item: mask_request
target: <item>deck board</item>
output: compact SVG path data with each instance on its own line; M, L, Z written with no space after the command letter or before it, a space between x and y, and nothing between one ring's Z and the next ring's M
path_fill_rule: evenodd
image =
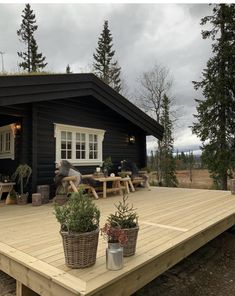
M129 295L178 262L228 228L235 224L235 196L226 191L166 188L152 188L151 191L138 191L129 195L129 201L138 210L140 227L136 255L129 258L124 258L124 267L121 271L111 272L105 269L105 253L106 243L101 236L99 241L96 264L92 267L80 270L73 270L65 266L63 250L59 230L59 226L53 214L53 208L51 204L44 205L40 207L24 206L5 206L0 203L0 227L1 231L0 242L0 267L12 276L17 277L26 285L43 295L60 295L58 290L64 291L68 290L68 295ZM95 201L101 211L101 226L105 223L106 217L115 210L114 203L118 203L120 196L111 196L106 199L100 199ZM24 268L33 273L34 283L32 283L29 277L13 271L10 266L16 264L16 270L23 272ZM38 272L39 278L38 285L35 281ZM47 292L53 285L54 291Z

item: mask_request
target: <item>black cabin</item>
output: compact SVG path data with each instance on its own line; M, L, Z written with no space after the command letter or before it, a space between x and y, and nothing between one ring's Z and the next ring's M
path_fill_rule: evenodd
M42 75L4 76L0 77L0 174L11 175L19 163L28 163L32 168L32 189L35 190L36 185L51 184L53 180L56 162L62 159L66 159L75 165L83 173L92 173L97 165L98 167L106 157L111 156L113 163L117 166L123 158L134 162L140 167L144 167L146 163L146 135L152 135L161 140L164 129L155 121L130 102L92 74L60 74L56 75Z

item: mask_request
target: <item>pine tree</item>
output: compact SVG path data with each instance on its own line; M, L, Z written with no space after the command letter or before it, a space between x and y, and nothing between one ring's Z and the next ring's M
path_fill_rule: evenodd
M113 38L108 26L108 22L107 19L104 23L104 25L103 30L98 40L98 47L96 48L96 52L93 56L94 60L93 65L94 73L107 84L114 88L117 92L121 92L121 81L120 77L121 73L121 67L119 67L117 60L114 60L115 50L112 50L113 45L112 42Z
M46 58L42 56L42 53L38 53L38 47L35 39L32 37L31 43L31 47L32 61L31 59L32 65L32 72L36 72L40 69L42 69L48 64L44 62Z
M23 59L23 60L19 65L20 67L29 72L36 72L40 69L43 69L47 64L48 63L44 63L46 58L42 56L42 53L38 53L38 47L34 36L34 32L36 31L38 27L36 24L35 14L33 14L33 10L31 9L30 4L26 4L25 8L23 11L22 18L22 23L19 30L17 30L17 34L20 38L20 42L21 41L26 44L27 49L26 52L17 52L19 57Z
M193 82L196 90L200 88L202 89L205 100L196 100L197 104L197 122L193 123L193 132L200 138L203 143L202 150L202 160L207 166L214 181L218 188L225 190L227 189L227 179L231 176L231 172L235 167L235 139L234 135L235 125L235 57L235 4L216 4L213 9L213 15L202 18L201 25L209 23L213 26L211 30L202 31L202 35L203 39L210 38L214 41L212 48L213 56L208 60L206 69L202 73L203 77L201 82Z
M164 128L164 132L162 141L160 144L160 150L159 148L160 156L160 164L162 181L161 181L163 186L172 187L176 187L178 183L176 176L176 164L175 160L173 156L173 144L174 140L172 134L173 127L172 122L170 118L170 102L169 98L165 95L163 96L162 105L162 112L160 116L160 122L161 124Z
M71 74L72 73L69 63L66 68L66 74Z

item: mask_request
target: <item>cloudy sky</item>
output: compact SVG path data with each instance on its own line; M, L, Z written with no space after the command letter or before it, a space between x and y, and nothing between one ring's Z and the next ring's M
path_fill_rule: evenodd
M113 37L114 48L131 96L134 97L138 86L137 78L144 72L152 69L153 65L157 63L168 67L174 79L174 84L172 90L172 95L180 112L174 134L176 147L180 150L187 149L197 150L200 142L191 132L190 126L195 112L195 98L200 98L200 94L193 89L192 80L200 80L202 70L211 54L211 40L202 40L200 20L203 16L211 14L211 8L206 4L71 4L36 4L31 4L36 16L38 27L36 38L40 50L47 58L48 65L47 70L55 72L64 72L67 64L71 66L72 72L88 72L91 68L94 52L97 45L98 38L102 30L104 20L108 20ZM21 12L24 8L24 4L1 4L0 5L0 51L4 52L5 71L16 72L19 59L16 52L23 49L23 45L18 39L16 32L21 22ZM153 150L154 144L153 138L148 139L148 148Z

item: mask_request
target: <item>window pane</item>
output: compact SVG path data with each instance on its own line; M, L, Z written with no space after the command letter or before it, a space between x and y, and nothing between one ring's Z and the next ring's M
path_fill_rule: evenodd
M67 159L71 159L72 158L72 154L71 150L68 150L67 153Z
M85 143L82 143L81 150L85 150L86 148L85 147Z
M67 140L70 140L71 142L72 138L72 132L67 132Z
M94 159L98 159L98 155L96 151L94 153Z
M80 133L76 133L76 141L80 141Z
M70 149L71 151L72 147L72 142L67 142L67 149Z
M97 135L94 135L94 142L97 142L98 139L96 138L98 138Z
M84 143L85 141L85 134L83 134L85 133L81 134L81 139Z
M10 133L8 132L6 133L5 134L5 152L10 152Z
M65 150L61 150L61 159L66 159L66 151Z
M96 150L97 151L98 150L98 146L97 143L94 143L93 147L95 151Z
M61 131L61 138L62 140L66 140L66 132L65 131Z
M66 149L66 143L67 142L63 141L61 143L61 149Z
M84 159L85 159L85 151L82 151L81 154L81 158Z
M89 142L93 142L93 135L91 134L89 134Z
M89 153L89 159L93 159L93 152L91 150Z

